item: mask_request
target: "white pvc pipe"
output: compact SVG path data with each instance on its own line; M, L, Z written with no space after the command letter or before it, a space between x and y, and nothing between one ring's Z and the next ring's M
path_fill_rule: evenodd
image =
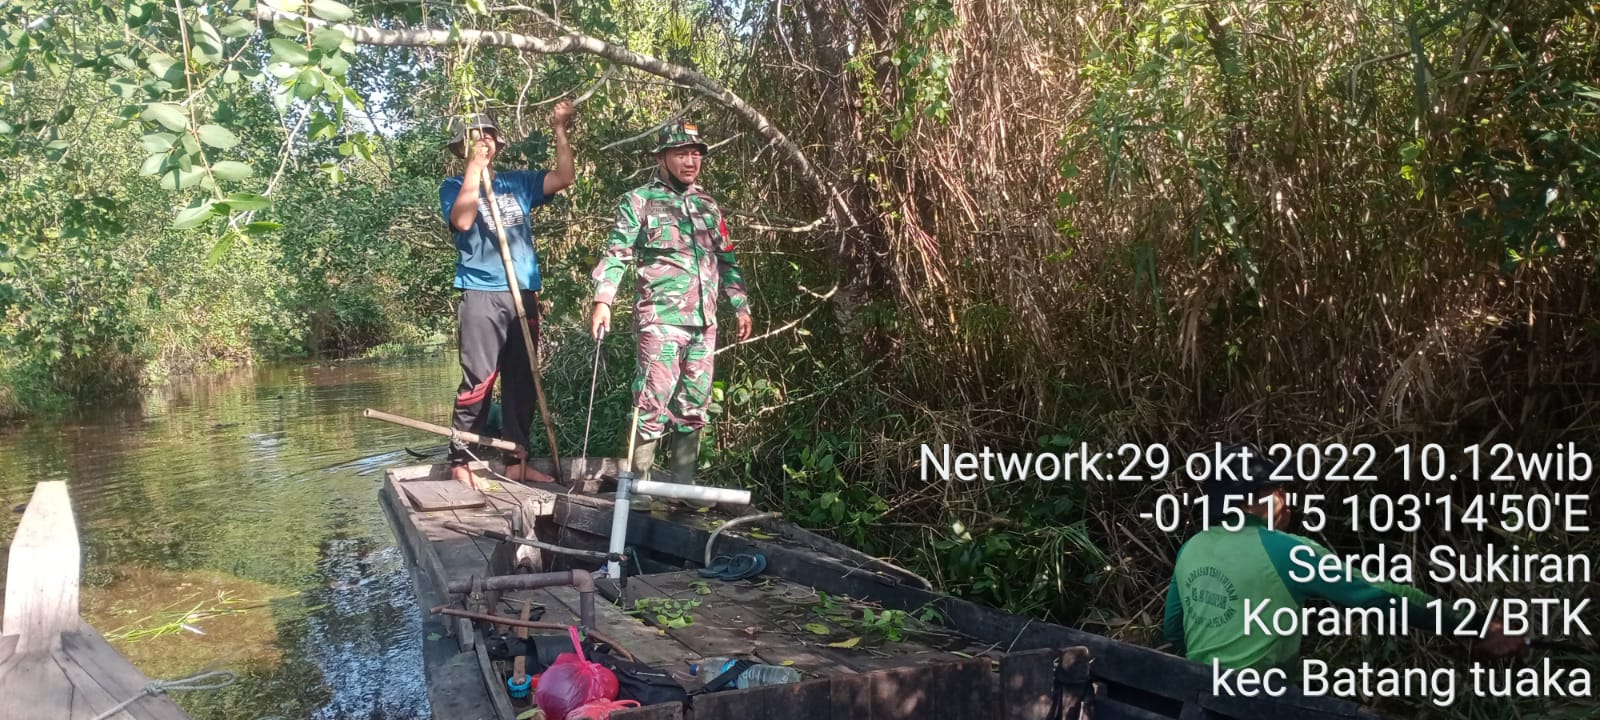
M743 505L749 505L751 498L751 491L702 486L667 483L649 480L640 480L633 483L632 491L637 494L671 498ZM619 483L618 499L620 503L623 494Z
M631 479L631 473L622 473L618 481L610 538L609 551L612 558L620 557L625 551L626 537L630 511L632 486L637 482ZM607 560L607 577L620 582L622 575L622 566L617 560Z

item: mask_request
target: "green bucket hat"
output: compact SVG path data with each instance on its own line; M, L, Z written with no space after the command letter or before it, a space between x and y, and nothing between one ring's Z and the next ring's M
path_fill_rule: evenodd
M666 150L681 147L697 147L703 155L709 155L709 148L700 138L697 127L693 123L677 122L664 127L657 134L656 145L651 154L659 154Z
M510 144L506 140L492 117L484 113L474 113L469 115L453 117L450 121L451 137L448 146L452 153L461 158L465 157L463 143L471 130L487 131L492 133L501 149L507 148Z

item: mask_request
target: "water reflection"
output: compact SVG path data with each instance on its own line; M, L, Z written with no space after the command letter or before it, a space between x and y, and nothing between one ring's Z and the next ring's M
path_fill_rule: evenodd
M435 445L439 439L359 416L368 406L446 425L458 370L450 353L398 361L265 368L244 374L179 383L152 394L139 409L105 409L65 420L0 432L0 505L7 510L26 501L36 480L68 480L84 544L83 610L85 617L152 678L176 678L206 669L227 668L240 673L240 682L227 690L173 696L195 718L417 718L429 715L421 656L421 620L404 563L376 498L384 467L411 462L403 447ZM21 515L0 511L0 537L8 541Z

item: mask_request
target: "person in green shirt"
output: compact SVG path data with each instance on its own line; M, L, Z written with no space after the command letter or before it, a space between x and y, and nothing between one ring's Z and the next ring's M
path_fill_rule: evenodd
M1389 608L1406 602L1410 623L1440 634L1456 628L1462 618L1447 613L1441 618L1425 606L1434 598L1413 586L1384 582L1349 570L1337 562L1338 572L1309 572L1335 562L1327 549L1312 540L1286 531L1294 521L1288 482L1269 480L1275 468L1253 447L1241 443L1218 452L1222 466L1203 484L1212 521L1180 547L1166 598L1163 633L1177 653L1198 662L1227 669L1288 669L1300 656L1302 638L1299 625L1284 633L1269 622L1247 624L1247 611L1252 608L1291 608L1298 617L1309 599L1320 598L1344 607ZM1473 650L1483 657L1509 657L1527 651L1524 639L1505 635L1495 620ZM1262 624L1275 631L1262 633Z

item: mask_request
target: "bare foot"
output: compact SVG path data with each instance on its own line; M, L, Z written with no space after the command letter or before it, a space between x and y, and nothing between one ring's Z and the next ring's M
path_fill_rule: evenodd
M481 491L485 489L483 484L469 466L463 465L450 467L451 479L471 489L477 490Z
M556 483L555 478L538 470L530 464L521 464L508 466L505 473L506 477L518 482L549 483Z

